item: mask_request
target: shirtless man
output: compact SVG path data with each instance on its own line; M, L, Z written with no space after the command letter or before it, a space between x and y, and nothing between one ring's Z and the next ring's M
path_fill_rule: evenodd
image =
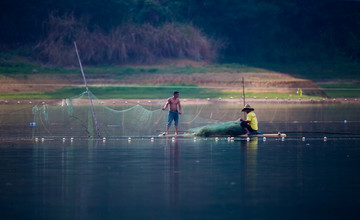
M178 135L178 124L179 114L182 114L182 111L180 101L178 98L179 97L179 93L178 91L174 91L173 96L168 99L166 104L165 105L162 109L164 111L170 104L170 108L168 116L168 120L167 125L166 132L163 133L163 135L167 135L172 122L174 119L175 129L175 135ZM179 112L178 110L177 106L179 106Z

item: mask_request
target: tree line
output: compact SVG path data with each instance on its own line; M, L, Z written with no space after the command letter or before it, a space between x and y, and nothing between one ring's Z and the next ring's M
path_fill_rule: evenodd
M209 38L224 42L222 53L223 59L262 60L272 62L291 62L295 60L305 61L310 59L332 59L336 57L342 57L355 61L360 61L360 2L355 0L319 0L315 1L303 0L66 0L62 1L54 0L1 0L0 27L2 31L0 38L0 48L5 49L37 44L48 37L50 28L48 27L50 15L61 18L72 16L86 26L87 30L94 32L110 33L117 28L129 25L140 27L144 25L150 25L156 29L170 23L185 24L197 28Z

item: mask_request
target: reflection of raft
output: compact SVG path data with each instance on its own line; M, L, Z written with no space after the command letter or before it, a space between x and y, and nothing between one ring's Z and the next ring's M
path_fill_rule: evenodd
M250 137L286 137L286 134L282 133L275 133L273 134L264 134L246 135L236 135L233 137L245 137L243 138ZM180 135L170 134L166 135L160 134L159 137L196 137L196 135L194 134L178 134ZM218 137L231 137L228 135L224 135L226 136L216 136ZM216 137L215 136L211 136L214 137Z

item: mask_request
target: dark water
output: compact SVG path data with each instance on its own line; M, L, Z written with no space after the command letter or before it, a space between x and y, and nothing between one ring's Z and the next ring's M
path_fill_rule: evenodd
M105 143L90 141L77 141L71 142L49 141L34 143L0 143L0 202L2 219L107 219L262 219L347 219L359 217L358 210L360 203L360 178L359 174L360 160L360 139L348 139L331 138L326 142L317 137L304 142L297 139L287 138L284 142L279 139L254 139L249 142L239 139L232 142L222 139L217 142L212 139L205 140L181 139L176 140L156 139L153 143L146 139L120 140L109 140Z
M108 140L104 143L100 141L75 139L72 143L68 139L64 144L60 137L42 142L20 141L15 138L31 138L32 130L28 123L32 121L31 107L8 106L0 109L0 219L359 219L360 195L360 136L335 134L289 134L284 141L278 138L269 138L265 141L261 138L248 141L240 139L230 142L223 138L217 142L212 138L204 139L180 138L175 140L156 137L154 142L150 142L150 137L142 138ZM258 106L257 111L262 130L312 131L360 133L360 123L359 105L333 105L297 106ZM227 105L227 115L224 120L236 117ZM327 141L322 140L324 136L328 137ZM302 135L307 138L302 142Z

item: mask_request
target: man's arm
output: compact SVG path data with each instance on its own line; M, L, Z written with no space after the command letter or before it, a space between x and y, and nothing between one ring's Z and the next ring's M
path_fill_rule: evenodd
M245 120L241 118L240 119L241 123L242 122L250 123L251 121L247 119L249 119L248 115L246 119L247 120ZM250 119L251 119L252 118L250 118Z
M169 99L168 98L167 102L162 109L163 110L164 110L168 107L169 103Z
M243 122L250 123L252 121L245 120L241 118L240 117L240 121Z
M182 110L180 102L180 99L178 103L179 107L179 114L182 114Z

